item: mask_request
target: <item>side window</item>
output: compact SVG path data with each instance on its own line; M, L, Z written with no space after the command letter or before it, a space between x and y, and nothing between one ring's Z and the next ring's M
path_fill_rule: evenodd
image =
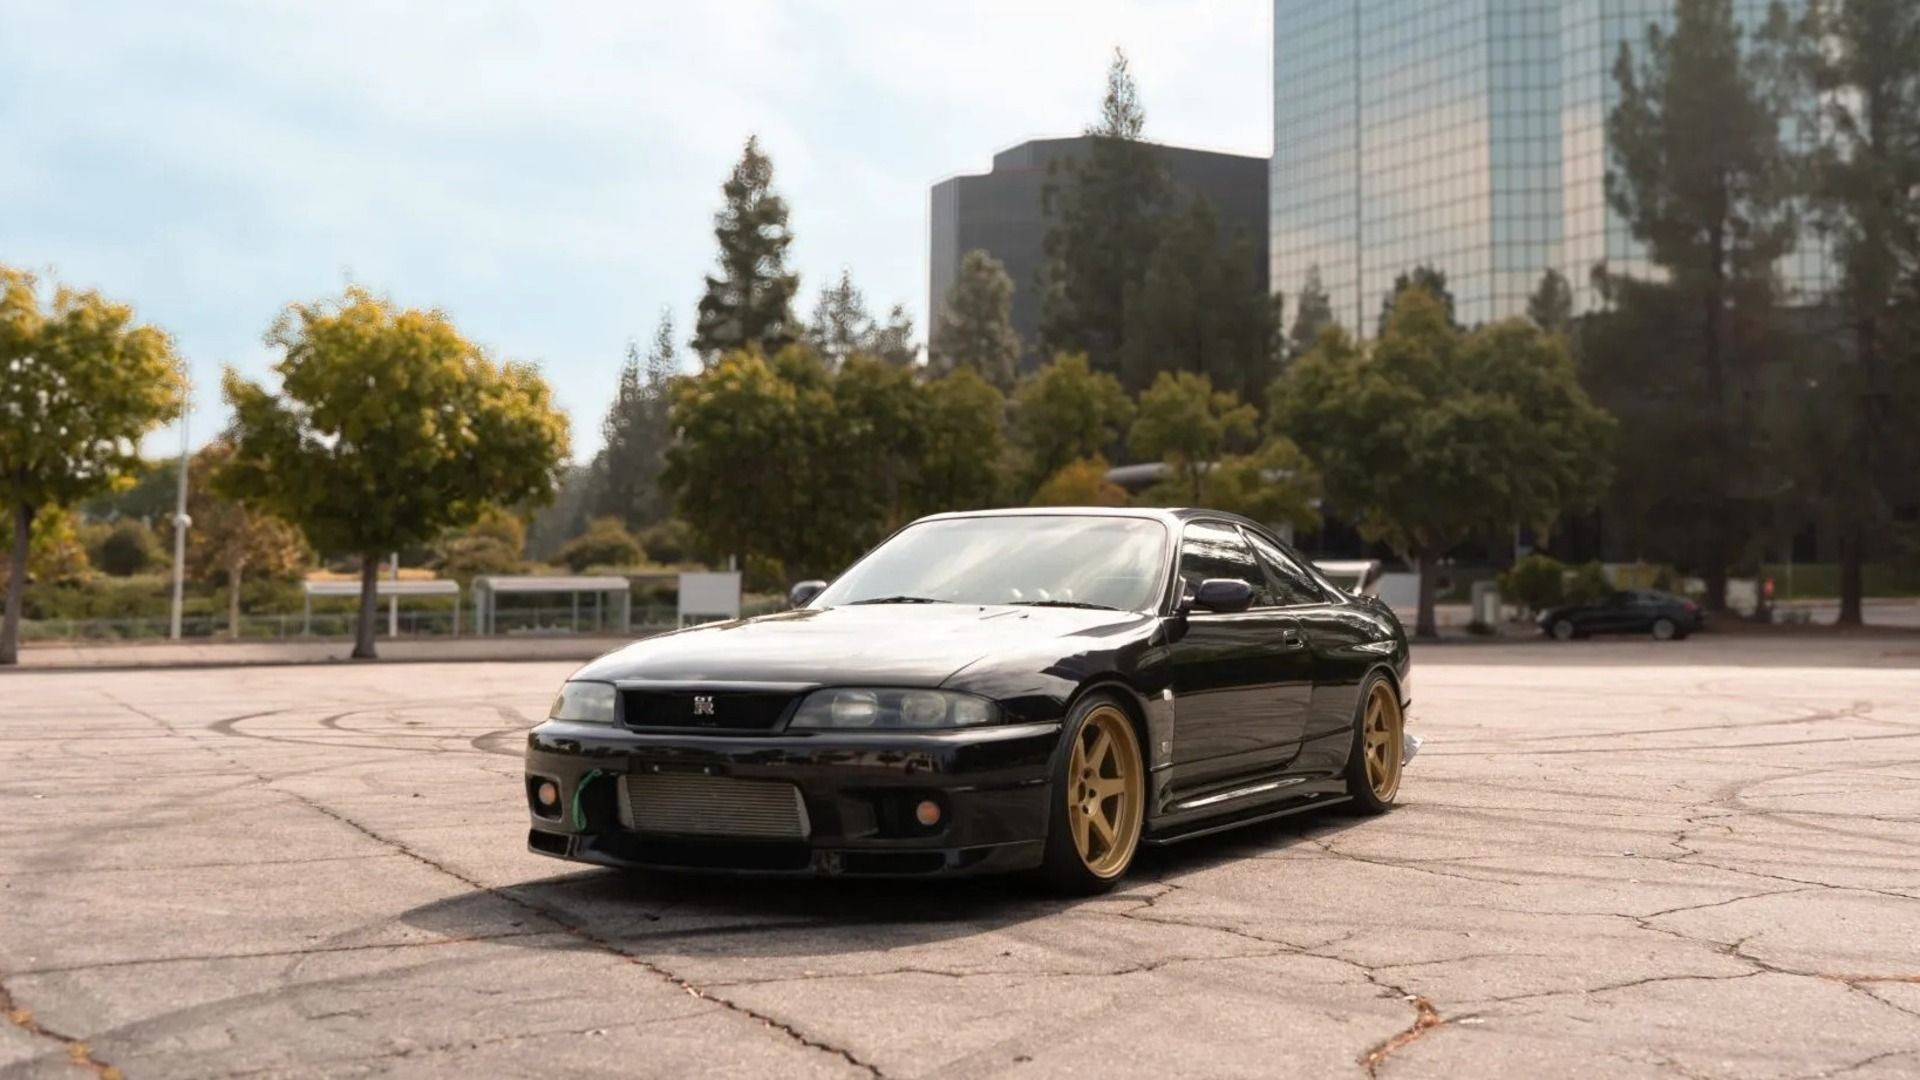
M1259 534L1247 529L1246 535L1273 581L1277 604L1287 606L1323 603L1327 599L1322 588L1291 556Z
M1237 529L1231 526L1210 522L1191 522L1185 527L1180 554L1179 572L1188 590L1195 590L1204 580L1222 578L1238 579L1247 582L1254 590L1254 607L1272 606L1275 602L1267 579Z

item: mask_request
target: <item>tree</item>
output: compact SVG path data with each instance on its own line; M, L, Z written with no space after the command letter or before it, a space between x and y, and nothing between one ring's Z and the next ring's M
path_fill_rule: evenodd
M595 567L631 567L643 562L646 556L642 547L617 517L602 517L591 522L584 533L570 541L561 550L559 559L577 574Z
M749 137L741 158L723 186L724 206L715 217L715 235L720 249L719 276L707 275L705 292L700 301L692 348L707 362L728 351L755 345L770 355L796 339L792 302L798 288L798 276L786 269L787 251L792 241L786 201L772 190L772 162L759 148L756 137Z
M985 250L972 250L963 257L957 275L935 319L929 353L931 367L942 373L970 368L1002 392L1013 389L1022 344L1010 321L1014 286L1002 263Z
M220 495L221 475L233 458L233 446L225 440L215 440L194 455L189 467L187 573L197 580L208 581L224 578L228 591L228 624L230 638L240 638L241 591L248 572L267 577L287 576L308 563L307 547L301 533L286 521L241 500Z
M911 483L909 497L913 515L997 506L1007 481L1004 472L1006 448L1003 432L1007 404L1001 392L970 366L962 366L924 385L921 457Z
M1023 381L1014 394L1013 439L1024 455L1027 487L1035 487L1073 460L1100 456L1115 445L1133 417L1134 407L1120 383L1112 375L1092 370L1086 355L1062 355Z
M1789 248L1795 228L1785 200L1787 174L1780 139L1781 109L1761 87L1764 59L1746 56L1729 0L1678 0L1672 33L1650 24L1641 56L1623 43L1614 71L1620 99L1605 121L1612 158L1607 179L1607 199L1662 270L1684 309L1696 313L1685 328L1689 365L1699 373L1694 399L1668 414L1672 422L1694 425L1702 431L1709 483L1701 506L1707 551L1704 568L1709 609L1725 609L1727 573L1744 535L1751 532L1759 498L1741 489L1753 478L1751 401L1759 350L1771 336L1774 262Z
M1387 543L1417 564L1421 577L1417 634L1435 635L1434 594L1438 560L1447 550L1481 533L1522 524L1544 534L1558 517L1590 507L1606 488L1613 422L1582 391L1562 340L1515 319L1465 334L1450 323L1444 305L1421 289L1411 289L1397 301L1385 331L1368 349L1333 329L1274 386L1269 430L1295 438L1323 474L1329 503L1368 539Z
M914 339L913 321L904 304L896 303L890 308L885 322L874 326L861 351L897 367L910 368L918 363L920 347Z
M1314 346L1322 329L1338 322L1334 317L1329 296L1323 284L1318 266L1313 265L1308 268L1297 302L1295 318L1289 336L1289 359L1303 355Z
M1145 460L1162 460L1173 469L1178 488L1191 493L1191 505L1203 505L1203 478L1227 450L1231 439L1252 439L1257 425L1257 411L1230 391L1216 392L1205 374L1162 372L1139 400L1137 414L1128 437L1131 451Z
M435 545L433 565L439 574L466 582L479 575L516 573L522 570L527 533L526 527L518 515L498 507L488 507L468 526L445 533Z
M1046 478L1035 491L1030 504L1037 506L1125 506L1128 500L1125 490L1105 478L1112 467L1104 457L1095 455L1070 461Z
M1130 290L1138 288L1157 239L1157 220L1171 199L1172 186L1155 148L1141 140L1145 116L1124 54L1117 50L1109 70L1100 121L1086 130L1091 142L1085 161L1066 162L1044 191L1043 204L1051 221L1044 243L1041 337L1044 352L1085 352L1095 370L1113 373L1119 369Z
M1813 218L1830 243L1842 274L1837 302L1847 324L1852 363L1831 366L1814 391L1826 400L1811 434L1832 442L1831 468L1823 469L1814 493L1837 522L1841 568L1839 624L1858 625L1862 620L1863 566L1871 538L1887 524L1888 490L1920 468L1902 428L1920 402L1920 358L1920 94L1920 10L1909 0L1812 0L1797 20L1776 5L1765 37L1783 52L1801 128L1826 135L1800 164Z
M1458 325L1454 298L1448 288L1446 272L1423 262L1411 270L1398 273L1390 290L1383 296L1378 326L1379 332L1383 333L1400 298L1410 290L1417 289L1440 302L1449 323Z
M864 351L873 341L876 328L873 318L866 309L862 293L852 282L850 271L843 269L837 283L822 289L805 336L807 344L832 367L837 367L857 351Z
M595 490L595 514L617 516L630 528L654 523L665 517L665 501L660 495L658 481L673 434L669 421L669 384L679 374L670 309L663 308L652 345L643 360L631 343L615 397L602 424L603 446L592 465L598 475Z
M232 412L233 456L219 476L222 493L258 505L296 525L323 555L357 557L361 567L360 611L353 657L373 659L376 583L384 553L429 544L445 530L472 523L486 507L550 499L569 445L566 418L552 405L550 389L533 365L492 360L439 312L404 309L353 286L339 299L289 306L266 335L268 344L281 350L278 396L229 369L222 384Z
M66 506L124 483L141 467L136 448L144 435L180 415L186 388L184 367L166 333L150 325L136 325L131 307L109 301L95 292L59 287L44 307L33 275L0 266L0 410L0 503L13 523L4 619L0 626L0 665L17 664L19 632L35 518L47 509Z
M1318 528L1321 518L1318 507L1322 486L1319 473L1301 449L1285 436L1272 435L1252 454L1223 456L1202 478L1199 505L1235 513L1270 524L1286 524L1297 530Z
M89 559L96 568L112 576L121 577L133 576L165 560L152 529L138 519L127 518L114 523L100 540L97 553L89 552Z
M857 523L855 543L862 550L908 520L909 487L923 451L925 437L922 393L909 369L866 355L855 355L839 371L831 382L832 407L838 422L829 464L834 468L836 491L821 494L841 502L838 512L850 523Z
M1272 298L1260 291L1254 273L1252 248L1242 234L1223 250L1214 211L1205 199L1196 199L1186 213L1166 219L1142 280L1129 291L1121 370L1124 385L1136 392L1144 390L1164 371L1175 370L1206 376L1223 388L1247 395L1262 393L1275 373L1272 350L1276 318Z
M1564 336L1571 332L1573 317L1573 298L1570 284L1559 271L1549 268L1543 272L1534 292L1528 300L1528 317L1543 331Z

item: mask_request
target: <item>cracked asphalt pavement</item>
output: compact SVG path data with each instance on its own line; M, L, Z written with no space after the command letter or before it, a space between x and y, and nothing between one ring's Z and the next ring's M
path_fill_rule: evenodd
M1393 814L1368 820L1330 810L1147 854L1114 894L1074 903L1041 898L1015 883L779 883L627 876L526 853L519 744L570 664L534 663L7 674L0 688L0 1077L324 1075L817 1076L1556 1076L1894 1077L1920 1075L1920 637L1707 638L1686 641L1433 647L1417 652L1412 730L1427 738Z

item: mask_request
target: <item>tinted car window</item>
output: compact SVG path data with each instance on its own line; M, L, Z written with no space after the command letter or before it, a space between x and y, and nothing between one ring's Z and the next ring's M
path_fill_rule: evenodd
M1182 539L1179 572L1189 592L1195 590L1206 579L1235 579L1244 581L1254 589L1254 606L1272 606L1275 602L1268 580L1236 527L1208 522L1194 522L1187 525Z
M1326 600L1323 590L1301 566L1281 549L1256 532L1242 530L1273 580L1276 603L1285 606L1320 603Z

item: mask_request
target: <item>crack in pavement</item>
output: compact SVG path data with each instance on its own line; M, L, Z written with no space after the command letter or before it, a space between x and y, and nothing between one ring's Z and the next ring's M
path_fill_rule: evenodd
M1404 996L1416 1009L1416 1017L1412 1025L1372 1048L1357 1061L1365 1068L1369 1077L1377 1077L1379 1068L1391 1054L1421 1038L1430 1031L1447 1023L1424 995L1410 994Z
M92 1072L102 1080L122 1080L123 1074L119 1067L98 1058L90 1046L84 1041L48 1027L38 1020L32 1011L18 1006L4 984L4 977L0 977L0 1011L11 1024L32 1036L55 1041L63 1044L68 1062Z

